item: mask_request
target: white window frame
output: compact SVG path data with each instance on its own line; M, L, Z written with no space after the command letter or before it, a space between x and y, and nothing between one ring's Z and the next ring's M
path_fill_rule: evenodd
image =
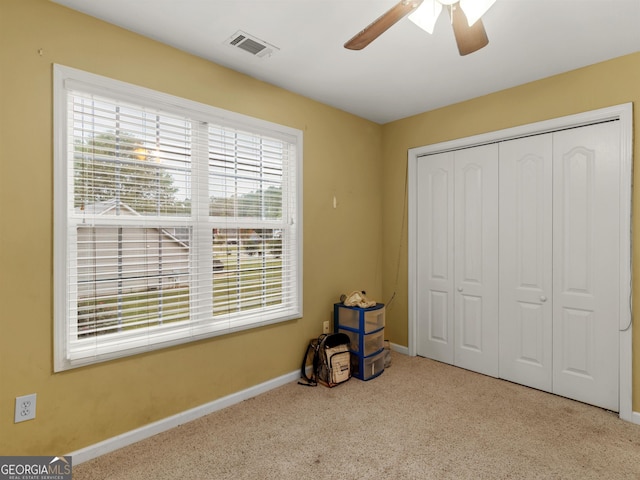
M54 368L56 372L197 340L302 317L302 170L303 134L300 130L240 114L61 65L54 65L54 300ZM291 196L290 208L286 209L286 240L282 240L292 253L288 259L295 264L290 270L288 301L285 305L270 312L261 310L254 313L234 314L223 320L208 314L191 319L182 328L155 326L153 331L136 338L136 331L108 334L110 340L101 339L98 346L86 341L86 347L78 345L77 326L74 335L73 310L77 308L77 296L69 279L69 269L73 267L73 234L69 234L73 221L73 202L70 196L73 191L73 182L68 171L69 155L73 155L73 147L68 140L68 92L70 88L129 103L184 116L195 122L220 125L287 142L294 151L293 171L289 180L296 190ZM206 235L211 239L211 228L216 225L216 217L208 217L208 204L192 211L195 233L204 244ZM192 258L191 276L207 277L211 281L211 259ZM191 298L192 310L211 312L212 295L206 292L197 298ZM199 178L205 182L201 185L206 191L207 164L193 160L194 183ZM238 229L250 224L250 219L235 218L232 225ZM138 226L145 226L145 219L141 217ZM208 153L204 151L203 158L207 159Z

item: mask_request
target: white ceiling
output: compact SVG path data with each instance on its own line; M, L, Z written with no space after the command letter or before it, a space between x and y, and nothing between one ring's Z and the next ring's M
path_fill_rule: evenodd
M498 0L482 19L490 42L484 49L464 57L459 56L446 11L440 17L432 36L404 18L362 51L353 51L342 48L345 42L395 4L399 0L51 0L259 79L381 124L640 50L640 0ZM240 29L278 48L271 56L259 58L224 43Z

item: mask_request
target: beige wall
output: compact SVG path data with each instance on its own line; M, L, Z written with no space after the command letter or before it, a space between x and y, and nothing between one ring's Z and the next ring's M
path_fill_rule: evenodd
M545 79L383 125L383 165L382 169L383 189L383 297L388 298L396 291L396 298L387 310L387 335L393 342L404 345L408 344L407 265L407 222L403 212L405 208L405 174L407 163L407 152L409 148L432 144L624 103L633 102L637 105L634 112L634 137L640 137L640 114L637 106L640 102L640 52L575 71ZM640 411L640 327L636 326L633 336L633 411ZM633 196L633 245L640 243L640 196L636 190ZM640 289L636 283L633 292L634 305L640 304ZM634 159L640 158L640 147L637 140L634 145ZM640 262L633 260L633 274L637 279ZM640 179L639 168L634 168L634 177ZM398 272L398 252L400 252L399 277ZM397 286L394 281L399 278Z
M321 333L322 322L329 319L333 304L343 292L364 288L377 300L381 294L382 225L381 220L381 126L312 101L43 0L0 0L0 455L35 455L64 454L296 370L309 339ZM61 373L52 374L52 233L53 229L52 112L52 66L55 62L296 128L304 132L304 319L293 321ZM14 425L14 397L31 393L38 393L37 419ZM337 197L338 208L333 209L333 194Z

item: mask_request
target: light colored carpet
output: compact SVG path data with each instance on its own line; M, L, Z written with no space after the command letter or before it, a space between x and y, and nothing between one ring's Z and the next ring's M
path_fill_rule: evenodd
M310 388L292 383L120 450L74 467L74 480L205 479L514 479L640 479L640 426L622 421L614 413L542 392L419 357L410 357L393 352L391 366L379 377L367 382L353 379L333 389L321 386Z

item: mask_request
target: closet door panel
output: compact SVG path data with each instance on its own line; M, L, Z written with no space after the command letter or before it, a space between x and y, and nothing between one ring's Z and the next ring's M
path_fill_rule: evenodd
M417 303L417 354L450 364L454 362L454 329L453 244L454 231L453 214L454 162L452 153L442 153L419 160L417 167L417 181L420 186L417 193L418 216L417 223L417 283L419 289Z
M548 134L503 142L500 146L500 214L499 218L500 258L500 377L550 392L552 388L552 161L552 135Z
M611 122L554 133L554 368L553 377L554 393L613 410L618 410L619 322L619 280L620 276L619 199L618 191L620 170L619 133L618 122Z
M455 198L454 202L455 236L454 244L455 252L454 268L455 272L455 332L454 365L489 375L498 376L498 182L498 146L493 144L455 152Z

